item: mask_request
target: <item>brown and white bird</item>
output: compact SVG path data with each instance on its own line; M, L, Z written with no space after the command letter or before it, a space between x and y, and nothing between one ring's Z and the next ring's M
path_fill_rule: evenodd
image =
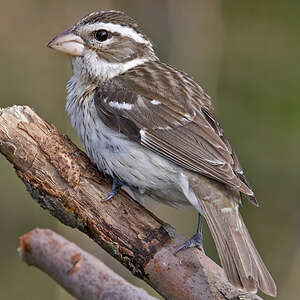
M73 74L67 85L67 100L66 109L82 141L91 160L97 165L98 169L111 175L114 179L112 191L106 199L113 197L123 185L139 200L149 197L173 206L192 205L199 213L199 222L197 233L177 250L198 245L202 246L202 229L201 215L205 218L211 231L224 269L230 282L236 286L247 291L254 292L259 288L268 295L276 296L276 286L254 245L239 212L241 193L247 196L249 200L256 204L255 196L246 179L238 159L215 116L210 98L190 76L160 61L154 52L151 41L141 29L134 19L119 11L102 11L92 13L78 21L74 26L55 37L47 46L72 56Z

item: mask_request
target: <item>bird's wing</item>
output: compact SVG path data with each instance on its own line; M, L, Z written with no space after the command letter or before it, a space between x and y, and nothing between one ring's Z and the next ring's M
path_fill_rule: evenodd
M178 71L167 65L156 61L147 63L141 66L136 67L100 86L96 91L94 100L99 116L107 126L126 135L129 139L133 140L184 168L197 172L233 187L246 195L256 204L255 198L251 189L247 182L237 157L231 147L213 113L210 99L194 81L184 73Z

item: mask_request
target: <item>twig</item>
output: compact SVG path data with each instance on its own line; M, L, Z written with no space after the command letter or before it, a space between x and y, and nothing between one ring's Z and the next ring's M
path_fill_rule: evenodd
M45 272L56 281L77 299L101 300L110 299L121 300L129 299L136 300L153 300L158 299L148 295L144 290L134 286L127 282L96 258L54 232L46 229L35 229L20 238L20 245L19 252L22 260L29 265L33 265Z
M243 293L233 287L227 280L223 270L198 249L189 249L174 256L174 250L185 240L175 230L157 218L153 214L131 199L126 193L122 192L111 201L101 202L111 189L110 180L99 174L83 152L78 149L68 138L60 135L54 127L42 119L28 107L16 106L0 110L0 150L15 167L17 175L21 178L34 199L44 208L66 225L77 228L88 235L97 243L129 269L135 275L144 280L167 299L234 299Z

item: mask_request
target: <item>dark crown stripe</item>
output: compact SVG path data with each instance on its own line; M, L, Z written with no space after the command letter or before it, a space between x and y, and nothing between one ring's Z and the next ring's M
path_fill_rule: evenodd
M94 24L99 22L106 23L118 24L122 26L126 26L131 28L135 30L135 31L143 36L143 38L148 39L148 38L133 18L120 11L116 11L110 10L112 11L101 11L92 13L81 19L78 25Z

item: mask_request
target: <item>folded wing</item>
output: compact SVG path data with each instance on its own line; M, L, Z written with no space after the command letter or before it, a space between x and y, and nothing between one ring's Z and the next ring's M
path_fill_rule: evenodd
M99 87L95 95L95 104L100 117L105 123L109 127L124 134L129 138L181 166L192 171L200 173L230 186L247 195L250 200L256 204L254 195L244 175L240 164L229 142L224 135L222 130L213 113L210 99L194 81L184 73L178 71L167 65L156 61L147 63L140 67L136 67L119 76Z

